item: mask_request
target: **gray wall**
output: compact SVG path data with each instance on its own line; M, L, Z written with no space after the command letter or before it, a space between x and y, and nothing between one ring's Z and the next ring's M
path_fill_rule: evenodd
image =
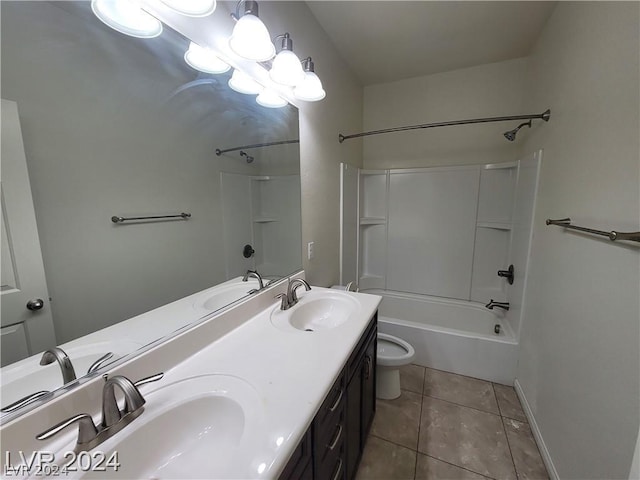
M553 113L549 124L534 130L526 139L525 150L544 149L533 240L531 265L521 338L521 349L517 375L560 478L628 478L639 424L640 257L638 248L545 226L544 219L570 216L576 224L606 230L637 231L640 219L639 74L639 4L635 2L560 2L545 28L530 58L527 106L550 106Z
M365 87L363 124L366 131L393 127L463 119L532 113L542 113L546 105L535 105L532 111L523 110L524 105L527 64L527 58L516 59ZM371 169L404 168L434 166L494 163L517 160L521 153L522 137L528 135L527 131L520 131L518 142L507 142L502 133L516 126L517 122L503 122L417 130L365 137L364 142L364 167Z

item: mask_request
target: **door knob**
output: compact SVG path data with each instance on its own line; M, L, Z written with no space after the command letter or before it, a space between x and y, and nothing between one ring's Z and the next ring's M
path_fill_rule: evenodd
M44 301L41 299L32 299L27 302L26 307L28 310L35 311L42 309L44 305Z

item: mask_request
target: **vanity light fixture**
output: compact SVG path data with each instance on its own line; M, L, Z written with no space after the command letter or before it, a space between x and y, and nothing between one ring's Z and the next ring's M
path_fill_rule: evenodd
M194 69L207 73L216 74L226 73L231 67L217 56L216 56L214 52L191 41L189 48L184 55L185 62Z
M271 38L267 29L263 22L258 17L258 5L256 1L252 0L240 0L236 6L236 13L231 15L237 21L229 41L229 46L235 53L244 58L255 61L266 61L272 58L275 53L275 48L271 41ZM245 5L242 15L239 14L241 5Z
M288 33L276 37L276 39L281 38L281 49L273 61L270 73L271 79L275 82L287 86L293 87L299 84L305 79L305 75L299 59L293 51L293 42Z
M314 63L310 56L303 61L305 75L303 81L295 87L293 92L295 97L300 100L307 101L318 101L323 99L326 95L326 93L319 78L315 73L314 68Z
M92 0L91 5L92 10L96 17L110 27L121 33L138 38L153 38L158 36L162 33L163 29L162 23L152 15L143 10L137 2L133 0Z
M252 78L246 74L241 71L236 69L233 73L228 83L229 87L235 91L244 94L260 94L265 88L257 82Z
M203 17L212 14L215 10L217 5L216 0L159 0L163 3L179 13L186 16L197 17Z
M259 105L269 108L280 108L285 106L289 103L273 91L265 88L257 97L256 100Z

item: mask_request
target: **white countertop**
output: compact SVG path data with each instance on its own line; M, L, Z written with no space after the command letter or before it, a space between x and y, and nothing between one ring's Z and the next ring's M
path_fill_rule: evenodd
M221 374L239 377L256 389L263 403L262 423L258 436L252 444L252 451L239 452L235 459L233 471L222 472L225 477L246 478L276 478L281 472L306 431L378 307L381 298L374 295L340 292L358 299L359 309L348 321L331 329L307 332L294 329L286 330L275 326L271 320L272 313L279 310L279 301L233 331L169 371L161 382L140 388L143 395L172 382L188 377L209 374ZM313 287L312 292L336 294L336 290ZM300 306L308 293L299 289ZM203 477L215 476L216 472L203 472Z
M204 341L204 348L190 352L185 360L164 371L163 380L139 387L146 400L145 410L139 418L93 450L108 452L122 448L122 441L162 413L169 403L180 403L182 391L179 382L196 378L227 378L247 386L237 390L247 392L245 436L237 448L229 448L222 468L208 469L206 455L198 461L189 463L189 472L161 465L144 465L144 478L277 478L305 433L377 309L381 300L379 296L313 287L309 293L298 288L300 301L291 311L305 304L305 300L320 295L351 297L349 301L357 306L346 321L333 328L309 332L288 327L277 320L281 314L279 301L274 301L266 308L247 320L240 322L242 313L235 314L240 325L207 344L205 332L224 321L222 316L209 319L209 326L204 324L167 343L167 348L186 350ZM48 415L46 410L39 410L13 426L15 432L29 430L24 439L16 440L16 446L24 444L36 429L44 430L51 424L41 424L60 417L63 412ZM40 448L60 453L73 449L77 429L69 429L69 433L61 434ZM123 372L135 381L141 369L150 374L153 363L143 364L145 356L122 367ZM175 432L167 431L157 438L150 437L147 448L170 443ZM77 413L76 408L61 398L56 408ZM83 396L93 396L92 406L101 387L98 381ZM146 356L157 359L165 356L161 346ZM116 477L123 478L127 461L122 455L123 471ZM137 447L128 446L129 455L137 455ZM168 463L182 454L174 452ZM99 415L93 411L94 421L99 421ZM76 399L81 397L81 392L75 392ZM171 394L162 396L163 389ZM111 478L107 475L98 478Z

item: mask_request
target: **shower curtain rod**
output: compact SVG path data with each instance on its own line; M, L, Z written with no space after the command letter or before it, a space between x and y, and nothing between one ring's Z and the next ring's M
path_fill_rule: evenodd
M226 149L223 150L219 149L215 150L217 157L224 153L240 150L256 148L273 146L277 145L292 144L299 143L298 139L293 140L289 140L274 142L255 144L251 145L247 145Z
M549 121L551 111L548 109L540 114L520 115L512 116L492 117L471 119L415 125L391 128L359 133L350 135L345 135L339 134L339 141L341 144L345 140L372 135L419 129L458 125L481 123L500 122L507 121L520 120L541 119L545 121Z

